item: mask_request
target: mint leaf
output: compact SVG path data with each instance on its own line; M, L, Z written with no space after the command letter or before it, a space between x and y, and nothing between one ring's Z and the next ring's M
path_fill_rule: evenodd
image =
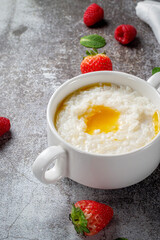
M154 69L153 67L152 74L153 75L158 72L160 72L160 67L155 67Z
M80 44L86 47L91 48L97 49L100 48L104 47L106 44L106 42L104 38L96 34L95 35L91 35L85 36L80 39Z

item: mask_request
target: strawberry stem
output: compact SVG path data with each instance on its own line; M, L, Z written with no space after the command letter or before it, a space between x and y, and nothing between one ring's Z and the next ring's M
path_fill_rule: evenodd
M95 48L92 49L98 54L98 50Z
M97 52L93 51L95 50L90 50L91 55L97 55Z
M98 54L99 54L97 49L96 48L92 48L94 49L89 51L87 49L86 51L86 55L89 56L94 56ZM105 50L102 54L101 52L101 54L107 55L106 54ZM85 58L86 57L83 57L83 61Z
M91 55L89 51L87 49L86 53L88 56Z
M89 51L87 49L86 51L86 55L89 56L94 56L98 54L98 50L96 48L92 48L94 49Z
M90 232L88 228L87 227L87 220L82 210L78 207L76 208L74 204L73 203L71 213L69 217L69 218L72 222L77 233L80 234L88 233Z

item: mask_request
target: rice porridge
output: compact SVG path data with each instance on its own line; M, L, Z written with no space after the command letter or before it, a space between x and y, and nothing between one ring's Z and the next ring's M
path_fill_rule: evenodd
M107 154L120 154L130 152L146 145L157 135L160 129L159 112L156 106L153 105L148 98L142 96L136 91L127 86L103 83L98 83L93 85L77 90L64 99L59 106L56 113L54 121L55 126L60 136L67 142L79 149L90 153Z

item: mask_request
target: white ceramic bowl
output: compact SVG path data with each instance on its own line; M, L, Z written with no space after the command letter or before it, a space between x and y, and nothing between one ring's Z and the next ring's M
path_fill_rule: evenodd
M89 153L79 150L62 139L57 132L53 123L53 119L58 105L67 95L84 86L98 82L108 82L123 85L127 85L136 90L141 94L149 98L154 105L160 110L160 95L156 89L159 87L160 81L160 73L154 74L147 82L135 76L120 72L108 71L100 71L77 76L67 81L60 87L57 90L52 96L49 102L47 109L48 139L48 143L49 147L46 149L38 156L33 165L33 173L40 181L47 184L50 183L54 183L62 177L67 177L77 182L90 187L105 189L112 189L126 187L134 184L144 179L152 173L158 165L160 161L160 133L147 145L137 150L125 154L113 155L102 155ZM54 167L48 170L49 166L54 163Z

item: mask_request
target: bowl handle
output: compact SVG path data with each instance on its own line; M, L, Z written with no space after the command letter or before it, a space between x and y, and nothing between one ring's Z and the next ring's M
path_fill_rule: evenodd
M154 87L154 88L158 89L160 86L160 72L158 72L156 73L150 77L150 78L146 81Z
M33 162L32 170L36 178L43 183L47 184L54 183L61 178L61 177L66 175L67 157L66 151L60 146L51 146L47 148L42 152L40 154L36 159L34 163ZM53 167L52 168L48 170L48 169L52 163L55 163Z

